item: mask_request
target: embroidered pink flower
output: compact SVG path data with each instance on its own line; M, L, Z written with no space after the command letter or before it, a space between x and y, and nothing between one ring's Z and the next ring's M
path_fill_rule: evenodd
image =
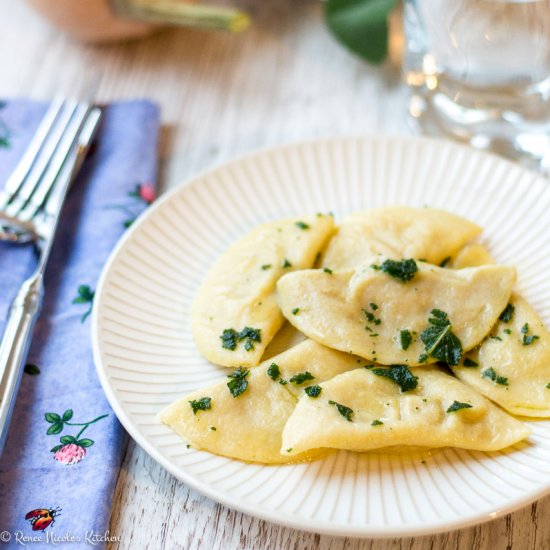
M70 465L75 464L79 462L84 458L86 454L86 450L79 445L72 443L63 446L54 453L54 459L61 463L66 465Z
M156 197L155 192L155 188L150 184L139 184L138 187L138 192L139 196L142 200L148 204L150 204L154 201Z

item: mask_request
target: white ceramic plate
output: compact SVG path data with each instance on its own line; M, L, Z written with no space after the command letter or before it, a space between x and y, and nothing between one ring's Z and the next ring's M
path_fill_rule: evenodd
M228 373L208 363L197 353L190 335L188 313L197 286L217 256L232 242L258 224L287 216L331 210L338 217L367 207L399 204L440 207L471 219L485 228L484 239L498 261L518 266L519 289L550 325L550 214L550 184L511 163L449 143L420 139L362 139L318 141L261 152L205 173L159 200L131 229L117 247L105 269L97 291L93 323L95 361L102 385L120 421L143 449L178 478L213 499L254 516L301 529L330 534L372 537L419 535L458 528L498 517L530 502L550 491L550 421L532 422L533 436L506 452L485 453L449 449L424 457L338 452L321 461L289 466L251 465L191 449L155 418L158 411L175 399Z

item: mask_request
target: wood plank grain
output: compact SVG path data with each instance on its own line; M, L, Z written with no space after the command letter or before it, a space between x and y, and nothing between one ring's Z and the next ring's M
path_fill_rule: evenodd
M161 105L164 126L161 143L161 178L166 189L213 165L261 147L319 137L366 134L409 134L405 113L406 93L395 68L389 64L377 69L364 65L335 43L322 24L322 5L316 0L248 0L242 3L255 16L253 28L238 36L194 30L170 29L141 41L98 47L76 44L46 25L18 0L3 0L0 22L0 96L27 95L46 99L58 93L65 95L91 95L102 101L150 96ZM165 548L243 550L359 550L419 550L438 549L477 550L523 549L546 550L550 547L550 497L496 521L449 533L411 539L364 540L323 536L282 527L241 514L211 501L175 479L134 444L130 443L118 478L109 532L122 540L112 548L153 549Z

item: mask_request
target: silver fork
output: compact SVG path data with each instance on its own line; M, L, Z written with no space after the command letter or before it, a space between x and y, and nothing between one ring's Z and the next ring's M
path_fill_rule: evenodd
M6 325L0 344L0 455L4 447L15 401L34 326L41 307L43 293L43 278L62 207L71 182L81 166L97 128L101 115L100 109L85 103L57 100L51 104L26 152L0 193L0 240L20 244L34 242L38 253L37 267L32 275L23 283L10 308Z

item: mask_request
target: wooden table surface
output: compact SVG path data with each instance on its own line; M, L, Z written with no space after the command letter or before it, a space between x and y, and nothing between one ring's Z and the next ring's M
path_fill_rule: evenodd
M22 95L47 99L60 92L66 95L85 94L91 89L98 101L143 97L150 97L161 105L163 123L160 172L164 188L171 187L203 169L260 147L318 137L365 134L409 134L405 114L406 95L397 68L388 64L381 68L369 67L354 58L333 41L322 24L322 5L316 0L250 0L247 6L254 16L254 26L239 36L193 30L167 30L138 42L97 47L78 45L47 26L19 0L0 0L0 97ZM440 535L411 539L359 540L316 535L274 525L231 510L204 497L175 479L130 441L115 490L110 532L120 538L119 548L144 549L172 548L225 550L240 549L391 549L550 549L550 497L500 519L471 528Z

